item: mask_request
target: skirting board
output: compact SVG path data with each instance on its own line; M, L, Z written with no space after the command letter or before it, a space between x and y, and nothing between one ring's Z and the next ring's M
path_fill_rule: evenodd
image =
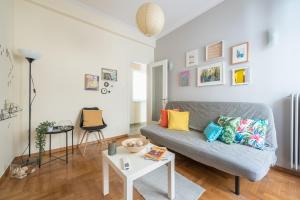
M123 138L127 138L128 136L128 134L124 134L122 135L121 135L104 139L103 142L111 142L109 141L117 140ZM9 167L5 170L4 174L0 177L0 186L2 183L9 174L9 172L10 166L7 166ZM62 152L60 151L65 151L66 148L64 147L60 148L54 149L51 150L52 153ZM88 142L88 146L90 144L95 144L99 142L97 141L91 141L93 142ZM22 156L18 156L14 158L13 161L17 159L20 159L21 157ZM38 156L38 153L33 153L32 156ZM74 148L78 148L80 146L77 144L73 146L76 147ZM72 149L72 146L68 146L68 149ZM46 154L50 152L48 151L43 152ZM29 155L24 155L25 157ZM83 143L81 144L86 144L84 143Z
M300 172L298 172L288 169L278 166L276 166L272 167L272 168L278 171L286 173L292 175L300 177Z
M4 182L5 178L6 177L10 174L9 173L10 166L5 170L4 174L0 177L0 185Z
M122 138L127 137L128 137L128 134L123 134L118 136L107 138L106 137L103 141L102 139L103 142L108 142ZM60 147L62 148L51 149L51 152L53 153L62 152L60 151L65 151L66 148L64 147ZM99 142L97 141L90 141L92 142L87 142L88 146L90 144L95 144ZM38 152L30 154L33 156L37 156L38 154ZM75 147L73 148L78 148L79 146L79 144L77 144L73 146ZM68 148L69 150L72 149L72 145L69 145ZM21 156L17 156L17 157L14 158L16 159L21 158ZM49 151L47 150L43 153L49 153ZM24 157L29 156L27 155L23 155ZM82 143L81 145L85 144L86 143Z

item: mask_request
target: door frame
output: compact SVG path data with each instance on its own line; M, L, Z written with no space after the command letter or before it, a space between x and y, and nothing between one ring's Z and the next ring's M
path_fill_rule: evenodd
M168 100L168 60L166 59L164 60L163 60L149 64L148 67L147 74L148 72L148 81L147 85L148 90L147 101L147 123L153 123L152 118L152 94L153 90L152 86L153 68L162 66L163 68L163 86L164 84L163 91L163 108L164 108Z

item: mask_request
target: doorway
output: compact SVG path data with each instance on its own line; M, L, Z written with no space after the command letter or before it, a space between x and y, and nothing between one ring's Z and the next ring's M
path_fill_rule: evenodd
M130 107L131 107L130 116L130 134L139 134L139 129L144 126L146 125L147 119L147 66L148 65L135 62L131 64L131 83L132 87Z
M148 69L148 86L149 84L148 93L148 117L147 121L149 124L153 123L157 123L160 119L160 110L165 108L166 104L168 100L168 60L163 60L161 61L155 62L151 64L149 64Z

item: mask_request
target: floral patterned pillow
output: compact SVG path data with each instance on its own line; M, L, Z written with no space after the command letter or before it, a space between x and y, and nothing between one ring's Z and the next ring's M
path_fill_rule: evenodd
M265 139L268 126L268 120L258 119L245 119L240 121L240 125L237 127L237 131L234 139L235 143L238 143L250 146L259 149L263 149L265 145Z

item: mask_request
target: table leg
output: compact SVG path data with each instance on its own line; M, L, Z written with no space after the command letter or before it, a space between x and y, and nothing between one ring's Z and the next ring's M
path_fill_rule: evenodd
M49 134L49 138L50 136L49 141L49 156L51 160L51 134Z
M72 132L72 155L74 153L73 142L73 129Z
M66 162L68 165L68 132L66 132Z
M127 200L132 200L133 198L133 182L132 180L124 179L124 199Z
M108 163L104 157L102 160L102 167L103 183L103 194L104 196L108 194L109 192L109 167Z
M176 199L175 198L175 159L173 159L167 164L168 166L168 196L170 200Z

